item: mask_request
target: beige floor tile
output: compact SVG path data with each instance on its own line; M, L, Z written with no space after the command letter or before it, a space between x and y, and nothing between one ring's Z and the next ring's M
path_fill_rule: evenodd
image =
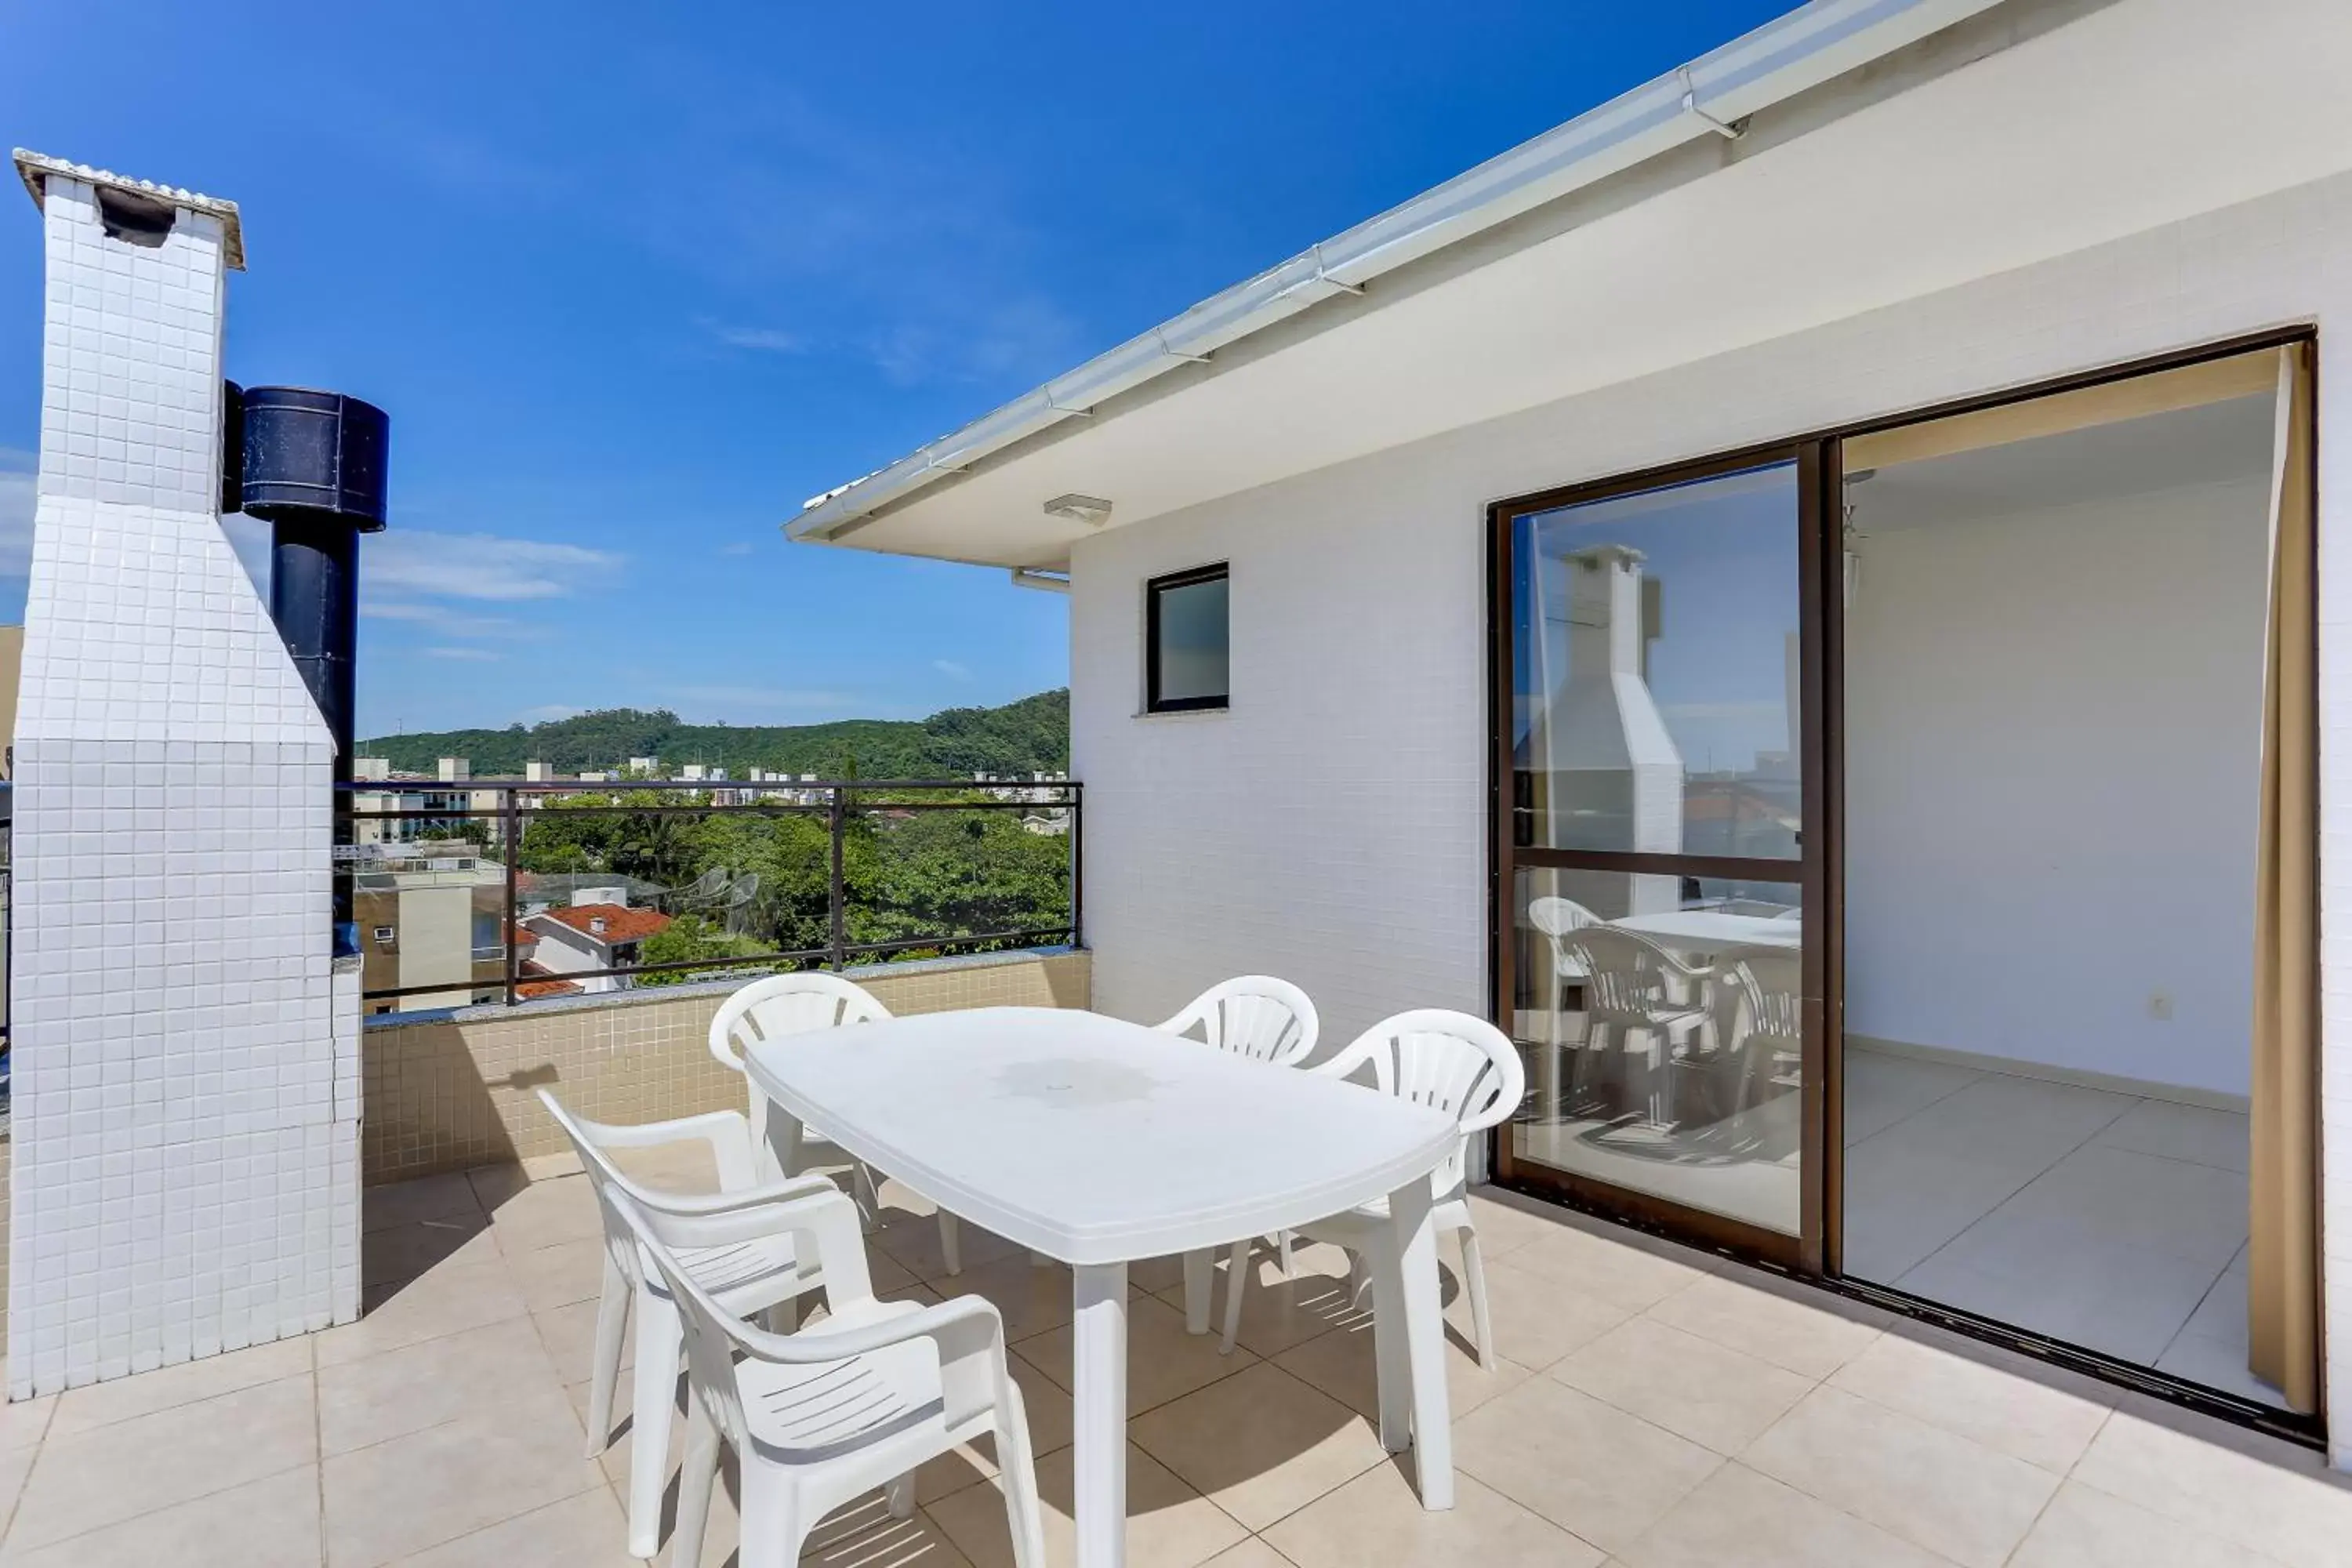
M861 1500L824 1519L809 1538L800 1560L800 1568L971 1568L970 1561L932 1518L921 1510L908 1520L893 1519L878 1495Z
M26 1548L50 1543L308 1464L317 1458L310 1377L300 1374L133 1418L44 1444L26 1484L9 1536L10 1546Z
M21 1401L9 1401L0 1396L0 1451L38 1442L49 1431L61 1396L51 1395ZM0 1237L0 1246L5 1246L5 1237ZM5 1364L0 1364L0 1373L5 1373Z
M520 1399L562 1389L554 1365L529 1319L513 1319L320 1370L317 1384L321 1452L331 1457L472 1415L492 1415L514 1406Z
M1455 1507L1444 1512L1428 1512L1397 1464L1384 1463L1268 1529L1265 1538L1298 1568L1465 1568L1477 1564L1591 1568L1601 1560L1600 1551L1467 1476L1457 1475Z
M1386 1459L1374 1428L1350 1409L1269 1363L1262 1363L1147 1414L1131 1423L1132 1440L1248 1528L1260 1531Z
M2051 1472L1825 1384L1815 1391L1740 1457L1748 1466L1969 1568L1996 1568L2021 1539L2058 1484Z
M1724 1462L1717 1454L1549 1378L1535 1377L1456 1423L1456 1465L1463 1471L1605 1552L1631 1544Z
M360 1321L312 1336L316 1363L323 1367L524 1314L528 1308L502 1261L460 1265L447 1264L369 1304Z
M303 1335L68 1391L59 1397L47 1434L52 1440L310 1372L312 1350L310 1340Z
M1029 1428L1033 1455L1044 1457L1068 1446L1072 1439L1071 1397L1032 1365L1012 1356L1007 1362L1013 1379L1021 1391ZM923 1506L970 1485L992 1479L998 1473L993 1436L978 1439L925 1464L918 1470L917 1498Z
M1531 1245L1513 1256L1486 1264L1489 1310L1498 1355L1535 1370L1544 1368L1622 1322L1639 1310L1584 1291L1557 1273L1528 1271L1514 1260L1538 1252L1538 1246ZM1467 1341L1472 1321L1467 1299L1458 1295L1444 1309L1450 1337Z
M1202 1568L1296 1568L1296 1565L1259 1537L1251 1536L1211 1559Z
M1236 1342L1261 1356L1273 1357L1332 1330L1369 1321L1370 1290L1360 1306L1351 1296L1347 1280L1346 1254L1335 1247L1294 1253L1293 1275L1286 1279L1280 1271L1278 1255L1269 1245L1253 1249ZM1230 1277L1225 1267L1221 1265L1214 1279L1212 1323L1222 1330ZM1181 1284L1162 1299L1181 1308ZM1440 1283L1449 1293L1459 1288L1449 1274Z
M1063 1266L1037 1267L1023 1253L982 1263L968 1263L961 1276L941 1276L929 1282L943 1298L977 1293L995 1305L1003 1318L1007 1342L1019 1341L1069 1324L1074 1314L1071 1273Z
M328 1554L333 1568L374 1568L604 1485L603 1471L582 1457L583 1435L560 1389L511 1399L498 1412L476 1414L324 1460L322 1470Z
M2273 1568L2275 1559L2256 1557L2242 1546L2223 1541L2081 1484L2070 1481L2063 1483L2010 1562L2009 1568Z
M1548 1374L1629 1413L1727 1456L1740 1451L1779 1420L1812 1385L1811 1381L1716 1342L1642 1317L1626 1322L1555 1364Z
M881 1224L867 1234L868 1250L885 1253L919 1280L954 1287L956 1278L948 1274L934 1212L917 1214L886 1207ZM975 1225L965 1223L959 1226L959 1260L967 1270L1005 1258L1029 1257L1025 1249Z
M1128 1453L1128 1562L1130 1568L1194 1568L1242 1541L1248 1534L1240 1524L1130 1442ZM1012 1568L1011 1539L1002 1493L993 1482L959 1491L925 1510L949 1539L977 1568ZM1072 1512L1074 1450L1066 1448L1037 1462L1048 1564L1067 1564L1076 1559Z
M532 1311L550 1311L584 1300L592 1301L601 1298L607 1244L601 1235L529 1250L507 1262L510 1278Z
M1646 1313L1652 1319L1814 1380L1824 1378L1867 1348L1885 1329L1884 1314L1815 1289L1774 1279L1753 1270L1733 1268L1700 1279L1660 1301Z
M14 1512L39 1451L38 1444L27 1444L0 1450L0 1530ZM5 1551L0 1549L0 1561L5 1561Z
M531 1183L512 1194L489 1211L499 1250L513 1258L536 1247L602 1236L604 1220L585 1176L571 1176Z
M362 1226L369 1231L416 1221L482 1216L483 1207L467 1173L451 1173L363 1188L362 1195Z
M2299 1568L2352 1563L2352 1480L2326 1472L2319 1456L2167 1411L2152 1410L2134 1401L2110 1416L2073 1473L2073 1479Z
M13 1546L0 1552L0 1563L10 1568L320 1568L319 1482L316 1467L304 1465L19 1554Z
M1277 1355L1276 1363L1366 1417L1378 1415L1378 1381L1371 1325L1368 1322L1318 1336ZM1448 1339L1446 1363L1450 1412L1456 1420L1534 1375L1530 1369L1507 1359L1499 1359L1492 1370L1482 1369L1464 1341Z
M1497 1263L1633 1311L1643 1311L1719 1268L1719 1260L1625 1229L1571 1215L1552 1231L1505 1254Z
M1150 1296L1131 1298L1129 1309L1129 1410L1138 1415L1257 1363L1258 1357L1238 1347L1231 1356L1219 1355L1214 1334L1194 1336L1186 1332L1182 1312ZM1072 1331L1066 1326L1017 1343L1013 1353L1033 1364L1058 1387L1070 1389Z
M480 1209L487 1214L494 1213L497 1207L530 1185L531 1178L519 1163L507 1163L477 1167L465 1173Z
M1491 1261L1533 1241L1549 1237L1569 1224L1561 1207L1528 1196L1489 1186L1472 1189L1467 1197L1483 1253Z
M551 1310L529 1314L562 1382L566 1384L586 1381L593 1373L595 1329L601 1300L593 1298ZM624 1342L623 1369L635 1364L635 1322L634 1312Z
M1719 1469L1621 1555L1630 1568L1938 1568L1940 1559L1870 1524L1734 1462Z
M399 1560L397 1568L633 1568L637 1561L627 1553L625 1512L613 1490L600 1486Z
M1833 1386L2063 1475L2082 1455L2108 1415L2113 1394L2099 1385L2000 1354L1988 1347L1939 1343L1921 1331L1889 1332L1829 1380Z
M709 1142L698 1137L651 1147L612 1151L614 1163L632 1179L655 1189L694 1194L715 1193L719 1190L718 1167Z
M395 1285L415 1279L444 1262L476 1263L494 1261L501 1256L488 1220L478 1213L453 1217L410 1221L365 1232L361 1240L362 1279L366 1286Z

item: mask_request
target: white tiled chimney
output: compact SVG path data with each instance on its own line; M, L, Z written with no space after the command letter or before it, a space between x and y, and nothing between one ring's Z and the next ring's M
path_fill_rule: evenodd
M16 745L13 1212L7 1360L10 1397L23 1398L320 1328L356 1317L359 1297L357 976L336 973L330 933L331 738L218 521L225 271L244 262L235 205L19 152L15 163L43 212L47 259L42 443Z

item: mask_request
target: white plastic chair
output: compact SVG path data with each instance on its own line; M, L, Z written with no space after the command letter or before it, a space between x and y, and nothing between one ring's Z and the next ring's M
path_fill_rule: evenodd
M1017 1568L1045 1568L1042 1519L1024 1401L1007 1369L1001 1315L985 1299L969 1295L934 1305L877 1302L866 1269L859 1210L846 1195L831 1189L783 1201L763 1199L726 1212L688 1215L650 1209L617 1194L614 1202L683 1310L688 1368L690 1421L672 1552L675 1563L698 1564L724 1444L734 1447L740 1468L739 1568L794 1568L812 1529L829 1512L879 1487L894 1518L913 1514L916 1468L965 1442L993 1435ZM787 1236L793 1248L815 1253L829 1310L821 1325L780 1336L743 1322L698 1284L683 1258L717 1247L768 1244Z
M709 1038L711 1055L738 1074L745 1073L744 1055L751 1046L768 1040L849 1025L887 1020L892 1016L886 1005L862 987L832 973L807 972L778 975L754 982L730 994L712 1019ZM950 1276L961 1274L959 1225L954 1215L940 1207L937 1214L942 1257ZM877 1178L862 1161L852 1161L853 1181L860 1205L869 1216L878 1214L880 1204ZM786 1173L797 1173L811 1159L811 1146L833 1147L821 1132L800 1127L793 1142ZM765 1142L767 1100L754 1089L748 1092L754 1139Z
M1530 900L1527 911L1529 923L1546 937L1551 953L1552 977L1545 1009L1549 1024L1538 1087L1537 1115L1544 1117L1557 1115L1561 1108L1560 1064L1563 1053L1568 1049L1565 994L1571 985L1580 992L1590 977L1587 966L1570 947L1568 940L1573 932L1601 923L1599 917L1584 905L1562 896L1543 896Z
M1515 1114L1527 1090L1523 1064L1510 1039L1490 1023L1456 1011L1428 1009L1400 1013L1373 1026L1328 1062L1308 1070L1350 1079L1369 1068L1376 1090L1444 1111L1456 1119L1460 1133L1454 1151L1432 1175L1432 1222L1439 1233L1459 1234L1464 1283L1472 1309L1474 1343L1482 1367L1492 1369L1496 1359L1483 1264L1465 1191L1470 1139ZM1388 1199L1382 1198L1300 1227L1299 1235L1337 1244L1359 1258L1378 1258L1378 1267L1393 1268L1397 1260L1385 1255L1393 1243ZM1229 1349L1238 1315L1229 1305L1224 1348Z
M614 1200L620 1196L647 1210L686 1215L725 1211L745 1203L838 1192L828 1178L815 1174L759 1185L755 1151L744 1116L726 1110L642 1126L611 1126L574 1116L545 1088L538 1098L577 1152L604 1217L606 1258L596 1327L590 1395L588 1454L592 1458L610 1445L625 1337L633 1313L637 1328L632 1396L633 1441L628 1503L629 1551L646 1560L656 1555L682 1333L675 1296L649 1264ZM677 1255L677 1264L730 1312L740 1316L776 1308L817 1286L818 1271L796 1255L789 1233L688 1249ZM719 1194L691 1196L650 1191L627 1177L609 1158L612 1150L656 1147L691 1140L708 1142L719 1169Z
M1787 1093L1801 1087L1803 1026L1801 960L1791 956L1752 952L1723 962L1717 977L1737 1008L1731 1029L1733 1049L1738 1053L1740 1080L1733 1108L1736 1114L1754 1109L1754 1083L1760 1072L1771 1090Z
M1567 940L1570 949L1587 968L1586 998L1588 1051L1578 1059L1580 1068L1591 1052L1611 1045L1629 1056L1639 1051L1646 1057L1650 1121L1663 1126L1670 1121L1670 1097L1664 1090L1674 1062L1689 1055L1695 1039L1706 1046L1713 1031L1709 972L1687 965L1668 948L1641 933L1604 923L1574 931Z
M1319 1019L1310 997L1297 985L1271 975L1245 975L1223 981L1207 990L1156 1028L1180 1036L1199 1029L1208 1047L1278 1067L1298 1066L1312 1053L1319 1036ZM1196 1333L1207 1331L1207 1294L1213 1269L1213 1253L1198 1250L1183 1258L1188 1328ZM1230 1250L1227 1319L1237 1323L1241 1293L1255 1238L1234 1240ZM1286 1232L1274 1237L1284 1278L1292 1275L1291 1236ZM1230 1354L1234 1331L1230 1327L1221 1348Z

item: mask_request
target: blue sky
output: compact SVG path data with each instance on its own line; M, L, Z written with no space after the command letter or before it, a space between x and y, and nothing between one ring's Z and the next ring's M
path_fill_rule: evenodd
M1355 5L1349 7L1022 5L303 5L83 3L14 9L0 26L0 132L13 143L240 201L251 267L231 283L227 374L238 381L325 385L378 401L394 416L393 531L364 543L360 733L515 722L598 706L671 707L691 720L783 724L1004 700L1066 679L1065 607L985 571L782 544L777 526L805 497L874 468L1239 279L1770 17L1782 3ZM33 207L19 198L0 223L0 617L19 610L38 415L40 243Z

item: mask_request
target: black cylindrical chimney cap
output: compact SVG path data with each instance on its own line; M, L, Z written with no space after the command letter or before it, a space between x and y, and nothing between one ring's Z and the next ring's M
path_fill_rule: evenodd
M269 520L321 512L347 519L362 532L378 531L384 527L389 416L374 405L344 395L292 387L256 386L242 391L241 498L245 513Z

